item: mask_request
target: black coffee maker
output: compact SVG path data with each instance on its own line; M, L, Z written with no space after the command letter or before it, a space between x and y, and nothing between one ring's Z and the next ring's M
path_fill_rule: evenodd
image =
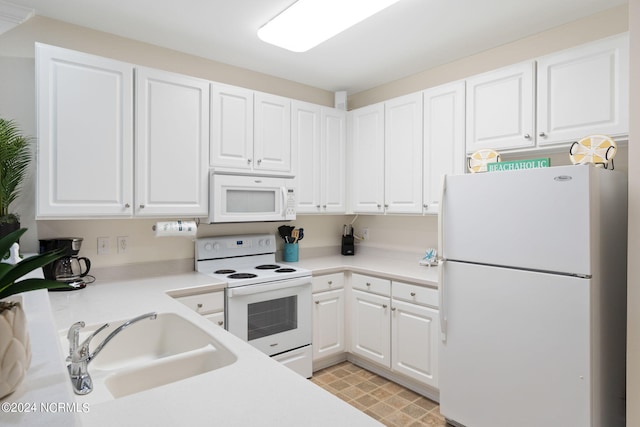
M350 225L343 225L343 232L341 246L341 255L355 255L355 244L353 227Z
M45 278L65 283L69 286L66 287L53 289L49 291L65 291L81 289L86 287L85 277L89 272L91 264L89 259L85 257L78 257L83 238L72 237L67 238L43 239L39 240L39 253L43 253L54 250L61 249L64 251L64 256L43 267L43 271Z

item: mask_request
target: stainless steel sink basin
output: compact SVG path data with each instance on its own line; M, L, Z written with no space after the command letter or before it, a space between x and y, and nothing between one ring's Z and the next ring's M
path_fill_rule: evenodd
M159 313L155 320L136 323L123 330L111 340L88 366L94 385L94 391L83 396L75 396L79 401L97 403L122 397L185 379L228 366L237 360L236 356L207 332L186 319L174 313ZM92 341L92 347L97 345L123 322L110 322L110 326L98 334ZM99 328L103 324L94 324L81 329L81 340ZM60 331L61 343L65 352L68 351L67 330Z

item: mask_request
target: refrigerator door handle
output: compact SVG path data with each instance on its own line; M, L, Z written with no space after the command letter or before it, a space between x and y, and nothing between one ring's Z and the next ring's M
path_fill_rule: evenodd
M442 186L441 190L439 207L438 220L438 251L440 254L440 259L445 259L444 249L443 245L444 241L443 235L444 231L444 215L445 211L444 200L446 189L446 179L447 175L445 173L442 177Z
M439 299L439 315L441 338L442 342L446 342L447 326L447 321L445 309L445 291L444 270L445 260L442 259L438 261L438 272L439 280L438 278L439 292L438 291Z

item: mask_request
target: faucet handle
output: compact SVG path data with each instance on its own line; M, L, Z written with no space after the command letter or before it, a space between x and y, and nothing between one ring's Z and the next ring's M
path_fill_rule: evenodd
M72 358L78 347L79 341L79 330L85 326L85 324L82 320L71 325L68 332L67 337L69 344L69 355L66 360L70 362Z

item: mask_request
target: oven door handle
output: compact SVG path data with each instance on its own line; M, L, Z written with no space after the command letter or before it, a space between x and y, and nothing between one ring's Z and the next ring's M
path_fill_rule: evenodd
M260 284L245 286L234 288L227 288L227 297L232 298L238 296L244 296L284 289L307 286L311 286L311 277L306 278L302 278L287 280L283 282L278 282L270 284Z

